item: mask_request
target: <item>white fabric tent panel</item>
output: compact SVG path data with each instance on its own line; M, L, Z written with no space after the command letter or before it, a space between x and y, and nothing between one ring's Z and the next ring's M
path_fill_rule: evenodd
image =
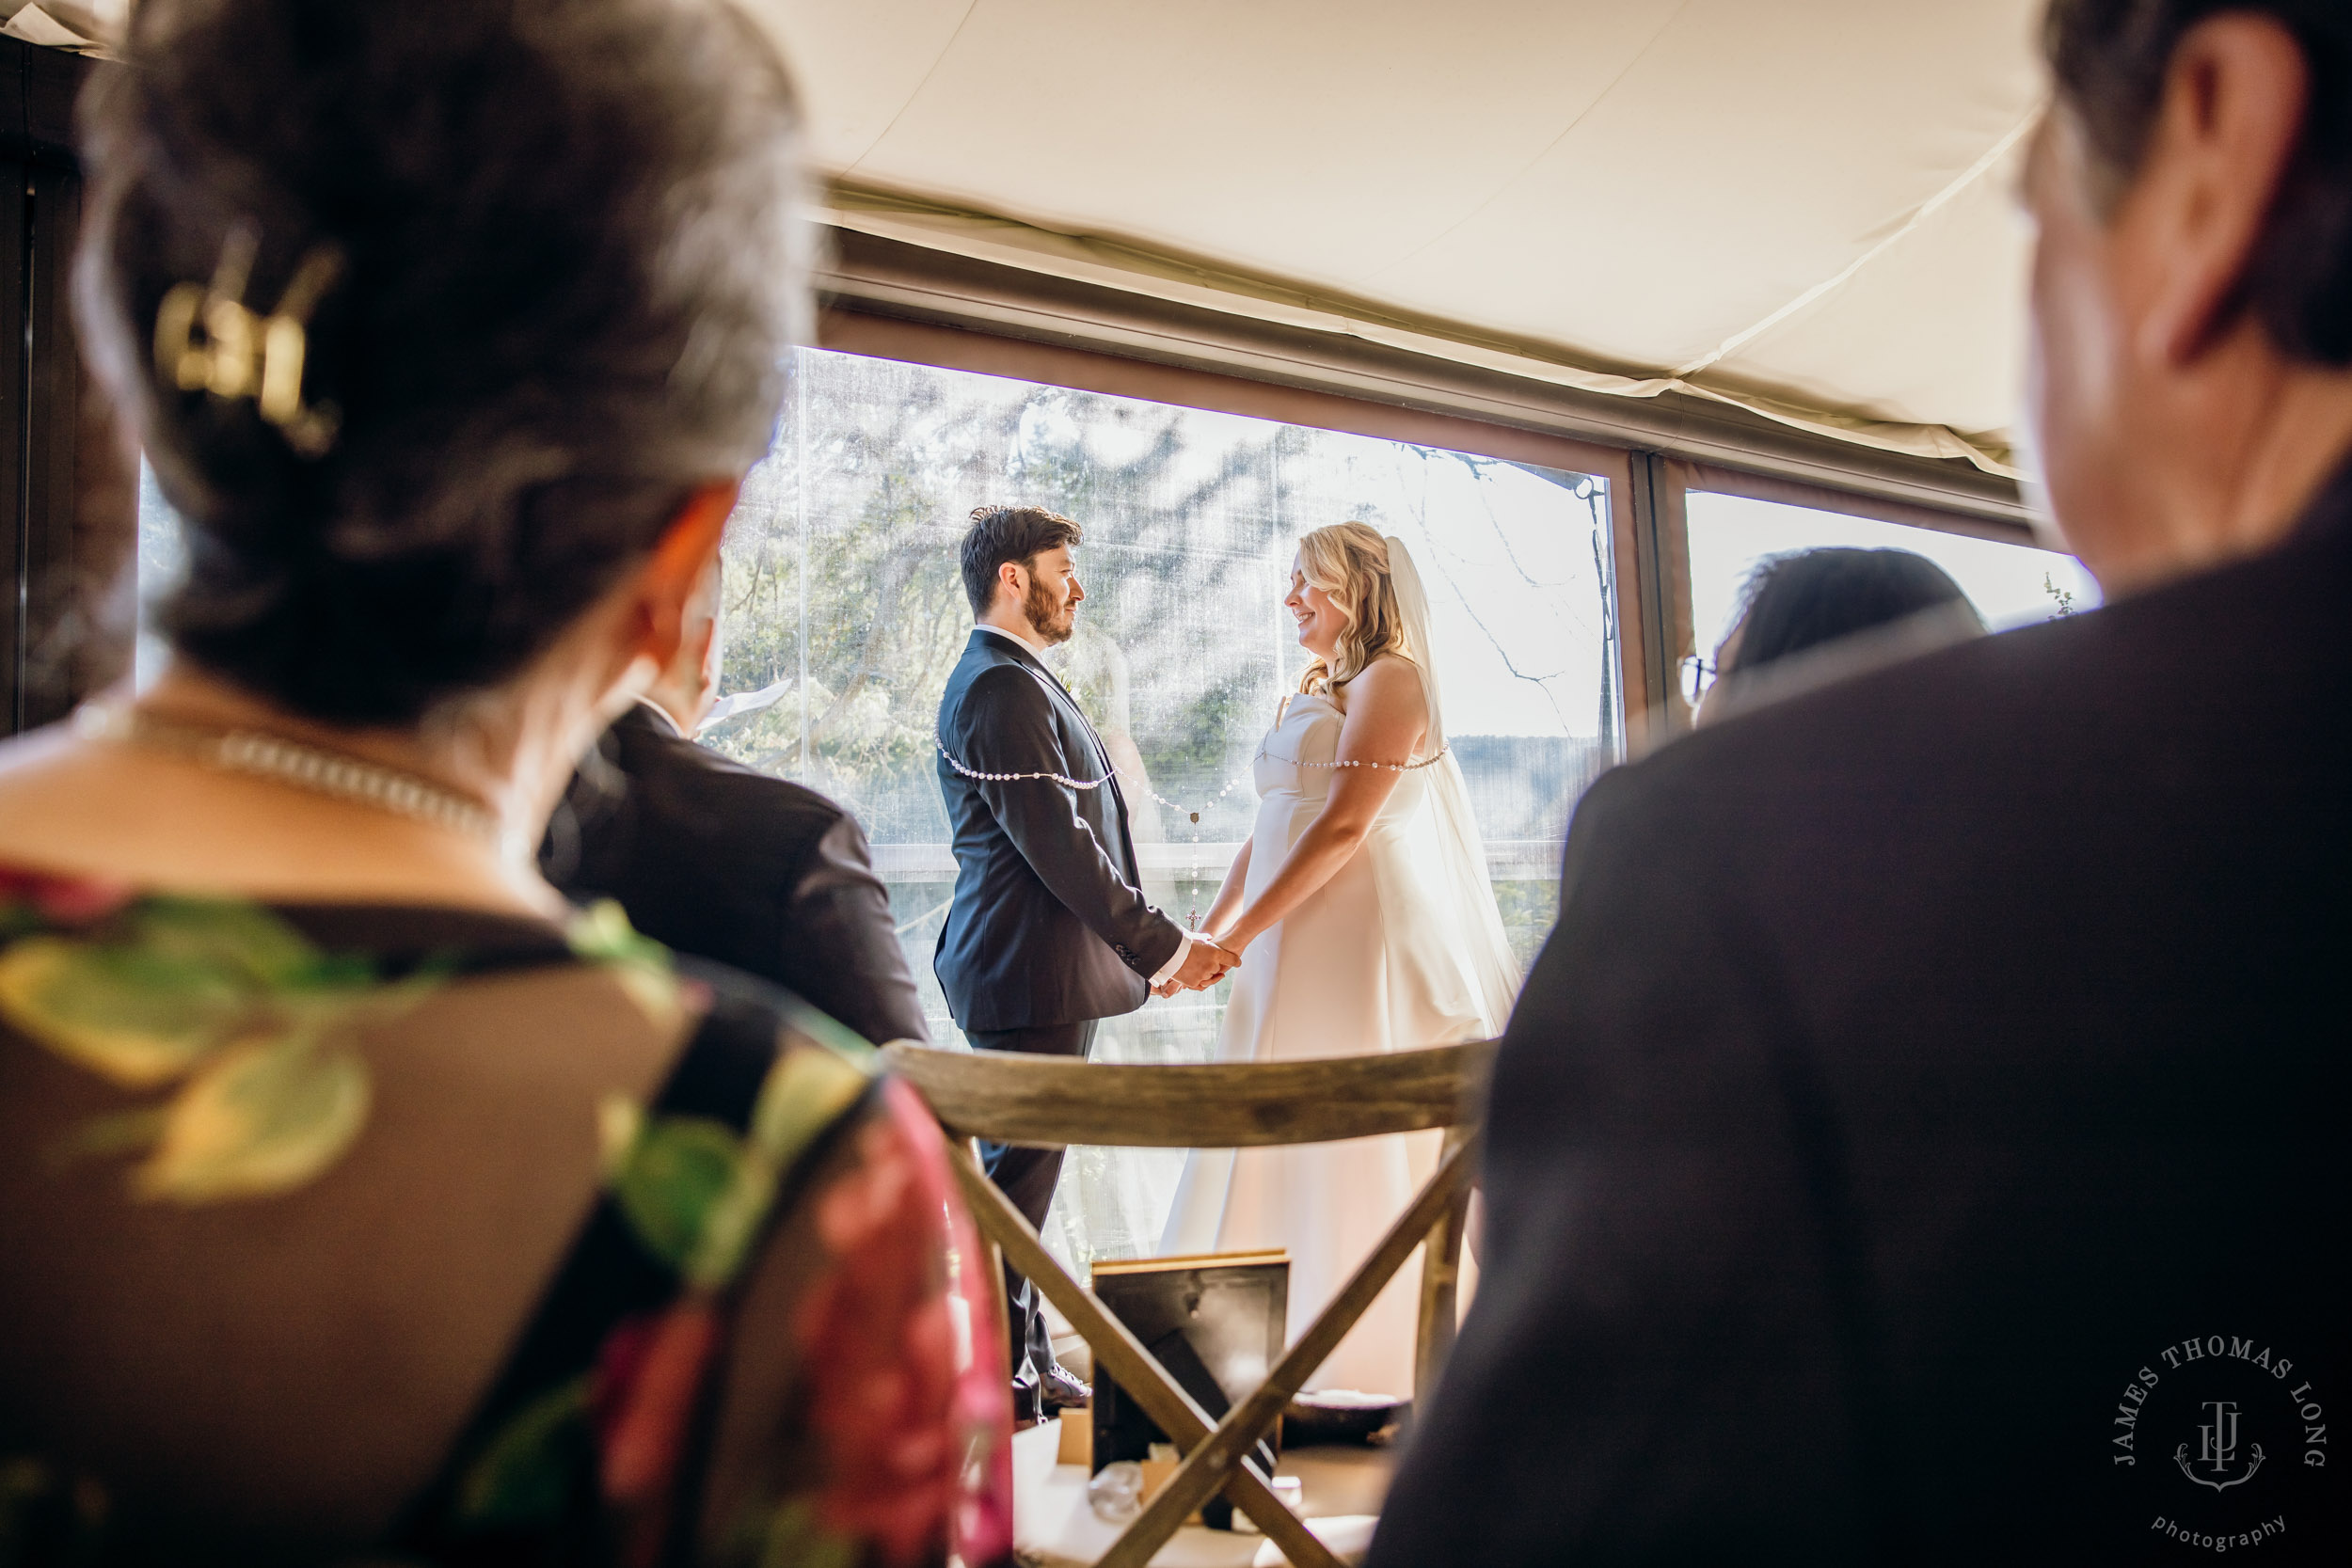
M2042 89L2030 35L2042 0L1459 0L1446 8L1383 0L1150 5L1088 0L754 0L785 39L807 88L819 163L850 184L927 197L1063 233L1110 236L1643 378L1685 371L1867 256L2022 123ZM1823 299L1724 356L1723 384L1784 388L1826 410L1986 432L2010 423L2019 304L2013 267L1982 264L2014 249L2013 222L1998 203L1957 198ZM1850 338L1837 294L1874 294L1851 318L1879 330Z
M806 107L811 157L820 169L834 174L853 166L892 124L919 89L970 10L974 0L859 0L853 5L832 0L747 0L752 9L771 24L791 61Z
M1830 404L1856 383L1873 387L1876 405L1893 418L1947 424L1965 432L1999 433L2010 425L2023 390L2025 341L2013 305L2024 293L2031 234L2012 195L2017 159L2005 159L1872 259L1838 288L1717 363L1716 372L1728 380L1751 382L1804 403Z
M1478 320L1523 336L1573 344L1615 359L1669 370L1695 360L1840 270L1968 167L2028 111L2036 81L2021 39L2035 0L1946 8L1861 0L1758 5L1752 0L1692 0L1652 48L1550 153L1477 217L1411 261L1380 276L1375 293L1435 313L1474 286ZM2000 71L2004 55L2015 65L2002 92L1959 90Z
M1105 5L1100 0L978 0L955 42L893 129L847 172L859 180L958 198L1045 226L1116 234L1338 290L1407 252L1459 217L1464 183L1537 158L1569 118L1603 92L1648 30L1619 10L1671 9L1674 0L1577 0L1552 5L1467 5L1443 13L1411 3L1268 6L1245 0L1200 0L1175 6ZM1588 49L1585 39L1614 38L1615 51Z

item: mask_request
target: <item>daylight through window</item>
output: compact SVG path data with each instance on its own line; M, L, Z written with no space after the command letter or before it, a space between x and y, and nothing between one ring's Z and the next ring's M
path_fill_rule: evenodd
M956 1037L930 963L954 880L933 741L936 706L973 621L958 578L957 548L971 507L996 502L1041 505L1073 515L1087 531L1077 555L1086 597L1073 640L1050 657L1123 770L1179 809L1127 789L1148 895L1180 920L1207 907L1254 816L1250 760L1305 660L1281 603L1299 533L1355 517L1406 541L1428 583L1448 726L1470 787L1504 920L1525 963L1554 914L1559 847L1573 800L1620 748L1605 486L1598 479L1407 444L904 363L805 349L797 355L795 391L772 453L752 475L728 532L722 708L704 739L733 757L834 795L866 823L937 1039ZM1152 1251L1181 1167L1182 1152L1073 1150L1048 1239L1073 1259ZM1105 1022L1095 1053L1107 1061L1201 1061L1215 1053L1223 987Z

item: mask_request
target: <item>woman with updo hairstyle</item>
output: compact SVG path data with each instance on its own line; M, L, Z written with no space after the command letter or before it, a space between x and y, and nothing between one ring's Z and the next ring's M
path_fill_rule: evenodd
M781 993L671 958L610 908L573 911L536 876L530 851L583 748L674 654L743 473L767 451L807 295L795 93L773 44L726 0L142 0L125 55L81 105L88 195L73 289L88 357L187 527L190 569L161 611L173 662L151 689L0 747L0 1557L12 1564L323 1561L905 1564L1009 1560L1009 1416L992 1291L933 1122L851 1035Z
M1253 763L1259 815L1205 921L1216 943L1238 957L1218 1053L1229 1062L1331 1057L1492 1038L1504 1025L1518 985L1461 770L1447 745L1427 596L1404 542L1352 520L1311 531L1300 539L1284 605L1310 657L1295 693L1284 699ZM1295 1340L1370 1252L1436 1168L1437 1133L1293 1148L1191 1154L1161 1251L1175 1254L1283 1247L1289 1255L1288 1335ZM1411 1397L1419 1289L1417 1261L1401 1272L1311 1381L1312 1388Z

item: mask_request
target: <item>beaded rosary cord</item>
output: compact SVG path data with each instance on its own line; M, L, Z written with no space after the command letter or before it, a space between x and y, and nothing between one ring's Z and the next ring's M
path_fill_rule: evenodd
M1194 830L1190 841L1196 850L1200 842L1199 828L1204 813L1213 809L1246 781L1243 775L1233 776L1202 808L1188 808L1163 796L1148 784L1136 780L1114 767L1111 773L1092 781L1081 781L1052 771L993 773L972 768L947 750L943 740L935 742L940 754L957 773L979 782L1051 781L1074 789L1094 790L1108 783L1116 775L1168 810L1186 816ZM1432 756L1418 762L1400 764L1340 759L1323 763L1296 761L1295 767L1320 768L1366 768L1403 773L1431 767L1447 755L1451 746L1442 746ZM1197 894L1187 918L1187 929L1198 931ZM1197 889L1200 879L1200 863L1196 852L1188 879ZM1267 758L1263 745L1252 762Z

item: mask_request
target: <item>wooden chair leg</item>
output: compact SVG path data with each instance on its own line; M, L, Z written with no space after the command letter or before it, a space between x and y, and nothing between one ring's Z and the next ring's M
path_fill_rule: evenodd
M1452 1350L1457 1331L1460 1263L1473 1183L1465 1180L1429 1236L1422 1270L1413 1391L1417 1411L1434 1390ZM1449 1157L1470 1139L1470 1129L1458 1127L1447 1130L1443 1157Z
M1151 1557L1190 1513L1216 1493L1231 1474L1251 1474L1242 1463L1246 1454L1339 1342L1466 1189L1475 1141L1466 1138L1452 1147L1433 1177L1312 1324L1288 1350L1256 1390L1232 1409L1203 1442L1189 1450L1173 1475L1099 1563L1097 1568L1145 1568Z
M1027 1221L991 1182L965 1145L949 1145L960 1184L984 1232L1002 1245L1012 1266L1038 1286L1088 1341L1095 1354L1097 1373L1107 1371L1183 1451L1197 1450L1213 1431L1207 1413L1167 1374L1133 1333L1053 1259ZM1256 1473L1244 1465L1222 1477L1223 1490L1283 1552L1295 1568L1343 1568L1336 1557L1316 1539ZM1165 1534L1144 1551L1145 1561L1167 1538Z
M996 1283L993 1288L999 1302L999 1312L995 1334L1000 1348L1006 1348L1009 1338L1003 1319L1009 1308L1009 1303L1004 1303L1005 1258L1001 1243L976 1212L975 1219L983 1254L984 1277ZM978 1140L962 1137L952 1131L948 1132L950 1151L961 1154L977 1168L986 1169L979 1157ZM1006 1372L1009 1381L1010 1370L1008 1365Z

